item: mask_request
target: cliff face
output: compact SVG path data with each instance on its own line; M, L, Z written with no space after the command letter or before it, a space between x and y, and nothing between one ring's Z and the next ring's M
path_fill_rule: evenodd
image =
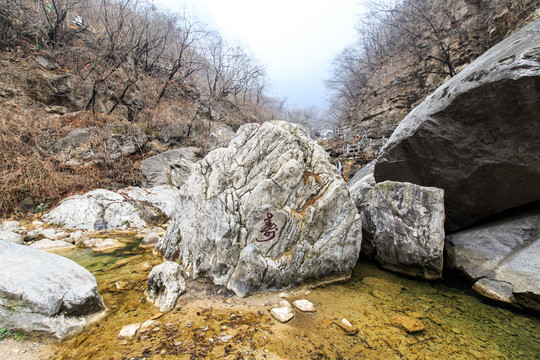
M396 127L406 115L428 95L450 78L445 64L440 61L445 55L434 39L434 31L430 27L432 22L437 25L437 36L447 49L451 64L457 73L488 49L527 23L535 19L540 13L540 1L536 0L492 0L488 1L480 0L438 0L430 4L434 21L420 21L410 27L416 34L420 34L420 41L416 38L416 44L410 45L411 38L407 36L401 38L397 44L375 65L368 75L366 83L360 91L346 119L342 123L342 129L351 136L346 137L346 142L355 143L355 134L372 139L388 138ZM378 152L370 149L362 154L363 160L372 160ZM428 48L421 56L414 48ZM383 142L375 141L377 148Z

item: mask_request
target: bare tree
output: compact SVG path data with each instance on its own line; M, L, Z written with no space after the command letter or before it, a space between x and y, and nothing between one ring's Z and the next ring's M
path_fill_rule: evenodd
M367 73L366 69L362 64L363 54L359 45L355 45L347 47L338 54L334 59L332 63L332 69L331 78L326 81L326 86L332 91L334 95L342 99L350 105L354 103L359 92L363 87L367 81Z
M370 12L363 22L363 26L368 28L378 27L367 36L370 41L365 45L366 53L374 53L374 57L381 58L387 54L386 48L399 49L404 52L415 55L419 60L426 59L433 59L444 66L439 70L428 71L452 76L456 75L454 60L451 53L449 40L457 33L466 30L453 22L452 9L456 8L458 0L435 1L423 0L402 0L398 3L387 1L373 1L369 2ZM433 48L439 49L435 55L430 53Z
M38 0L38 6L40 7L42 15L45 21L45 31L47 38L47 44L53 47L60 45L62 41L63 30L66 26L66 20L69 14L85 7L83 0L47 0L49 1Z
M116 1L108 0L101 0L100 12L101 16L101 25L104 30L104 35L97 47L97 52L92 60L90 61L91 65L83 76L83 80L92 74L97 75L93 82L93 86L91 94L86 106L87 110L95 111L95 105L96 97L102 87L122 65L126 63L137 47L137 35L133 30L133 23L129 21L133 10L130 5L130 0L120 0Z
M166 66L168 74L160 90L157 102L159 103L165 94L168 87L173 81L178 74L180 74L180 81L185 80L195 72L204 68L200 57L195 50L196 45L201 41L206 33L198 22L191 19L184 13L180 17L170 18L171 24L174 24L170 40L167 44L169 51L166 58Z

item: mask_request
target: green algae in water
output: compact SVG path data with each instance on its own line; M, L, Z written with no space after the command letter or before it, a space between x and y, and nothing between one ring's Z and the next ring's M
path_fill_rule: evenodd
M59 358L128 359L135 357L154 359L216 359L358 359L540 359L540 319L496 306L467 289L451 287L442 283L421 282L385 271L370 263L358 263L349 282L308 291L305 287L288 291L288 301L305 298L315 304L317 312L312 314L297 313L291 321L285 324L278 323L269 316L268 310L283 300L278 293L256 294L247 298L220 296L193 287L194 282L188 282L188 293L180 298L177 308L159 319L162 326L150 335L137 338L127 344L121 344L117 338L118 331L125 325L145 322L158 310L144 300L145 281L152 265L158 265L162 260L147 250L138 248L138 241L124 236L125 247L103 252L80 249L73 250L69 257L86 267L96 276L104 299L110 310L105 318L77 337L59 345ZM424 331L409 333L392 322L396 316L418 319L423 325ZM360 330L355 336L348 336L336 325L345 317ZM122 289L115 285L120 281L129 285ZM232 337L226 342L219 341L224 335ZM233 323L235 317L246 321ZM173 330L162 325L173 324Z

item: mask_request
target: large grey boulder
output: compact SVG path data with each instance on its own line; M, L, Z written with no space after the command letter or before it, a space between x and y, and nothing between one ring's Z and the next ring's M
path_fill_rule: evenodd
M142 175L142 186L146 188L161 185L168 185L181 186L189 176L194 162L200 157L200 149L193 147L187 148L173 149L151 157L142 161L140 167Z
M444 227L444 192L440 189L428 187L423 187L413 184L388 181L374 185L363 201L361 206L364 235L364 243L368 246L370 254L385 268L389 270L426 279L437 279L442 277L444 241L445 236Z
M79 330L92 321L96 320L104 313L105 307L98 291L96 281L90 272L69 259L28 247L0 240L0 299L0 327L18 331L28 332L37 331L49 333L60 338Z
M485 296L515 305L534 309L540 312L540 210L532 210L512 217L485 224L466 230L448 236L446 241L447 263L449 267L461 272L475 282L473 288Z
M407 116L400 124L383 149L375 166L375 179L379 182L386 180L400 181L441 188L445 190L446 227L448 231L453 232L492 214L540 200L540 94L540 19L532 23L486 52L466 68L439 88Z
M91 191L83 195L77 195L66 198L55 208L43 216L44 221L71 229L96 230L142 228L157 224L163 223L176 212L180 193L176 187L170 186L159 186L149 189L144 189L132 187L114 192L109 190L100 189Z
M181 195L178 212L167 231L156 247L168 260L179 259L185 272L194 277L206 275L217 284L225 286L241 297L254 292L286 288L308 280L331 276L348 276L358 259L361 242L361 221L342 179L324 150L312 140L302 127L290 123L275 121L262 124L249 124L241 127L228 147L214 150L195 165L190 177L180 189Z
M227 147L230 142L234 137L235 133L231 127L225 124L221 123L212 123L211 126L207 144L206 143L207 149L212 150L221 147Z
M173 309L179 296L183 294L186 288L184 279L182 276L182 268L178 263L171 261L167 261L153 268L148 277L147 282L147 289L148 299L156 305L162 313Z

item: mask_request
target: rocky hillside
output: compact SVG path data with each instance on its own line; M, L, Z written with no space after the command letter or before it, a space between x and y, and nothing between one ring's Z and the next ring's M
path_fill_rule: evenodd
M164 14L148 2L96 1L49 1L47 6L37 7L34 1L1 0L0 8L0 145L0 217L9 217L15 212L40 212L65 195L101 187L112 188L141 184L139 165L141 160L176 147L196 146L204 154L208 151L227 142L240 124L265 121L274 118L277 111L274 100L265 94L266 79L264 70L243 46L228 44L216 33L208 30L189 14Z
M383 138L387 139L405 116L428 95L488 49L524 25L537 17L540 1L534 0L510 1L506 0L484 1L461 0L439 1L405 0L396 5L372 5L369 19L360 24L359 43L344 51L335 61L335 73L340 75L341 80L335 78L329 83L334 91L334 110L345 136L345 144L356 144L355 135L359 135L362 143L360 154L365 160L372 160L377 154ZM344 143L339 142L330 145L339 154Z

